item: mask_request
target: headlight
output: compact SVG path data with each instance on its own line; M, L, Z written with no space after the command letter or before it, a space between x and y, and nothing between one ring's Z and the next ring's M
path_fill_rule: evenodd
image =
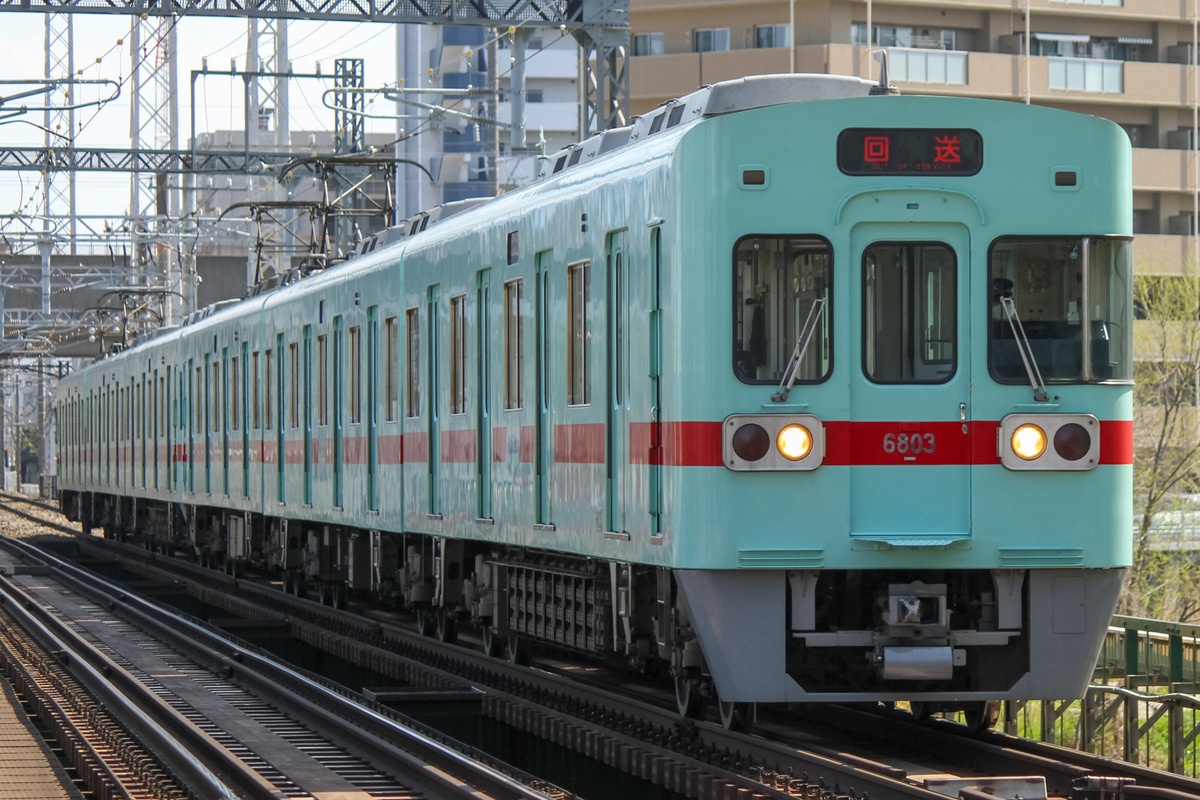
M1010 440L1012 449L1015 454L1026 461L1037 459L1045 452L1047 441L1045 432L1038 426L1030 423L1019 425L1013 432Z
M1100 464L1100 422L1091 414L1020 413L1007 415L1001 420L996 452L1003 466L1009 470L1030 472L1059 471L1088 471Z
M810 414L771 414L737 414L726 417L722 424L722 460L727 469L737 472L810 472L819 468L824 458L825 442L825 430L820 418Z
M791 461L798 461L804 458L811 452L813 441L810 431L802 425L792 424L784 427L780 430L776 438L776 445L781 455Z

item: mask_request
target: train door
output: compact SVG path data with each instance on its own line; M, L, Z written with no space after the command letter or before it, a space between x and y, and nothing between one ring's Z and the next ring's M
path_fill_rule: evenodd
M535 360L536 382L535 443L535 482L536 492L535 523L543 525L550 524L550 473L553 457L550 393L550 303L549 282L551 250L537 254L536 263L535 306Z
M661 257L661 227L651 229L650 254L649 289L650 308L649 313L648 363L647 371L650 381L650 392L648 462L648 509L651 516L651 537L660 537L662 533L662 361Z
M476 389L477 473L478 503L477 516L481 519L490 519L492 515L491 504L492 433L490 415L490 341L491 337L490 320L490 268L478 271L476 312L477 318L477 374Z
M439 382L440 350L438 316L438 285L430 285L427 290L426 304L427 310L427 338L429 350L427 364L427 383L429 387L427 464L428 476L428 513L435 515L441 513L438 494L438 483L441 457L440 448L440 386Z
M630 509L631 477L629 473L628 335L629 303L626 231L609 234L606 250L606 390L605 398L606 418L606 532L628 538L628 513Z
M250 498L250 466L251 462L250 441L251 418L247 412L247 392L250 391L247 375L249 370L249 356L248 343L242 343L240 366L240 378L241 390L237 394L236 403L240 404L242 422L241 426L242 480L242 493L245 498Z
M367 509L373 511L379 511L377 491L378 431L377 395L378 333L378 308L374 306L368 308L366 355L366 406L367 442L366 454L367 482Z
M333 351L333 380L332 395L333 429L332 479L333 507L341 509L343 505L342 497L343 493L342 479L343 467L343 398L342 393L344 382L343 369L344 353L343 330L343 321L341 316L336 316L333 321L334 336Z
M312 504L313 441L312 432L312 332L311 325L305 325L303 329L303 380L302 384L303 402L302 412L303 416L303 446L304 450L303 459L304 470L303 477L303 504L310 508Z
M221 409L217 415L223 418L219 424L222 438L222 493L227 496L230 494L230 470L229 447L230 420L237 418L232 411L231 404L236 402L236 398L231 397L230 381L231 377L230 368L230 359L227 348L223 348L221 360Z
M970 445L967 422L970 411L969 275L969 232L959 225L861 224L852 230L852 261L847 265L852 281L850 338L851 424L850 431L851 497L851 537L893 545L943 545L970 537Z

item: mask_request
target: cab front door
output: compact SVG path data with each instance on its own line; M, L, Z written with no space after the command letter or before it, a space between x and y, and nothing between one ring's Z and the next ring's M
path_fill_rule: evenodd
M969 327L969 233L957 224L859 224L852 231L850 357L851 421L849 440L851 477L851 536L866 546L943 546L971 537L969 418L971 401Z

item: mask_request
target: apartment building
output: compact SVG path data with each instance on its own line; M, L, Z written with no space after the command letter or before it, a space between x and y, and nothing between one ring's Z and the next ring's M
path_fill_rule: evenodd
M1170 0L992 0L851 2L847 0L720 0L632 0L631 112L638 115L702 85L753 74L793 71L878 77L878 65L870 57L870 49L888 49L891 81L904 93L970 96L1037 104L1105 117L1124 127L1133 143L1135 262L1139 270L1179 275L1186 261L1194 260L1197 166L1194 146L1197 102L1196 74L1192 65L1194 4Z

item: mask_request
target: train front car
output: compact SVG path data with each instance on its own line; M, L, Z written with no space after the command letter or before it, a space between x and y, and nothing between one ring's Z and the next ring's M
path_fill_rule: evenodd
M678 584L704 664L677 648L677 687L685 713L698 677L709 673L726 708L755 701L916 701L928 708L981 710L985 700L1078 697L1088 681L1131 556L1132 409L1130 144L1118 126L1097 118L1011 103L911 96L860 96L776 105L714 115L682 137L676 157L680 201L678 239L681 374L675 418L697 422L686 460L667 485ZM712 90L758 94L773 81L810 82L820 96L821 77L758 78Z

